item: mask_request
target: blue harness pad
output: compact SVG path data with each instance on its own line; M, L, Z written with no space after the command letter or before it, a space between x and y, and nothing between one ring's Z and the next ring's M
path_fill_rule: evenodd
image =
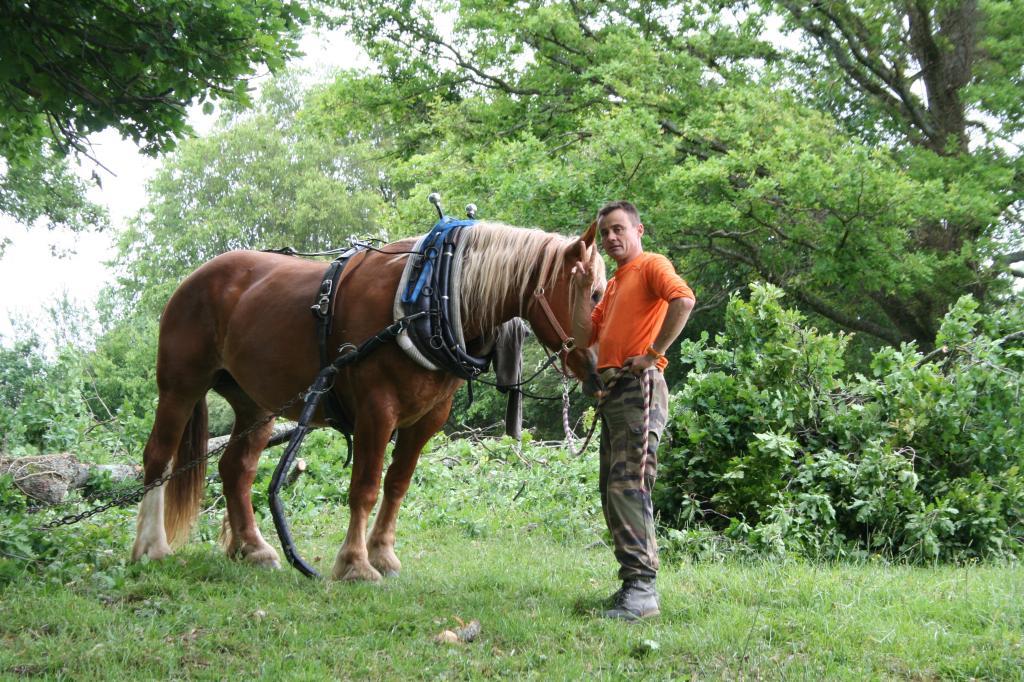
M405 316L425 313L409 324L406 330L407 337L422 357L436 368L444 369L463 379L472 379L487 369L491 356L477 357L469 355L463 345L461 326L453 325L451 305L458 297L452 295L452 288L461 285L452 281L453 268L463 230L472 228L478 221L474 219L454 219L444 216L417 245L417 256L413 256L409 265L411 269L401 293L400 306Z
M435 224L423 240L421 245L419 258L422 259L419 273L415 280L410 279L403 294L402 299L402 304L411 304L417 302L424 288L432 278L434 270L441 254L440 250L444 243L447 236L453 229L473 226L480 221L472 219L455 219L448 217L444 217Z

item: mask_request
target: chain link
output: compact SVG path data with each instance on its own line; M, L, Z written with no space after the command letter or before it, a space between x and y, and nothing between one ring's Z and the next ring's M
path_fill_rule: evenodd
M205 457L197 459L170 473L164 475L137 489L114 498L106 503L79 513L65 516L37 527L38 531L50 531L59 527L72 525L113 508L127 505L141 500L146 493L188 472L222 452L235 441L246 436L277 418L294 405L308 396L309 389L302 391L264 419L253 424L243 431L233 436L225 443L208 452Z

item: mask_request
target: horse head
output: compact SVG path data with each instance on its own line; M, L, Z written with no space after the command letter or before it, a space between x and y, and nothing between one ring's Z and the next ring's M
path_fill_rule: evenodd
M527 310L527 319L538 339L546 348L559 353L564 366L581 381L591 380L595 373L595 358L589 347L589 339L577 338L578 332L573 317L585 317L588 321L592 310L603 294L606 284L605 265L595 242L596 223L592 223L580 237L567 243L546 278L541 278L545 283L537 287ZM584 276L575 276L576 271L583 272Z
M495 223L483 222L464 234L468 243L462 275L462 292L461 305L467 338L489 334L501 323L513 317L521 317L528 322L541 344L551 351L558 352L569 371L581 380L589 379L594 369L594 360L587 348L589 339L574 339L573 311L588 317L606 285L604 263L595 244L596 226L592 225L577 239L533 229L526 229ZM585 279L573 276L574 268L583 268L589 276Z

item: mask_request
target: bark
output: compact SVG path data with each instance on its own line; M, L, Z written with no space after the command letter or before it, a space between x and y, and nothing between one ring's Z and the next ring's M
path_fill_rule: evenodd
M899 297L882 292L876 292L872 298L902 337L899 341L893 340L889 341L895 345L903 341L916 341L922 349L927 350L932 347L937 329L935 324L937 320L934 316L917 314L911 303ZM918 301L923 307L927 308L928 302Z
M976 0L948 3L937 9L920 0L906 0L904 12L908 27L906 60L886 54L878 49L860 18L840 3L816 3L786 2L781 3L804 30L814 38L855 87L869 94L893 115L902 119L909 131L916 131L911 140L943 155L969 153L969 136L967 132L967 114L959 93L970 83L978 53L978 28L981 15ZM913 89L919 82L924 88L924 99L915 95ZM917 73L907 74L907 67L919 69Z
M73 454L66 453L37 456L15 457L0 457L0 475L8 474L12 476L15 484L26 496L45 504L56 504L63 501L69 490L83 487L93 472L109 472L114 481L122 481L140 477L142 470L141 466L118 464L99 465L79 462Z
M919 0L907 1L907 14L910 30L910 47L921 68L921 76L927 94L928 110L934 132L929 138L928 147L939 154L969 153L965 110L959 96L960 90L970 82L976 49L979 14L976 0L967 0L947 6L933 15L927 5Z
M11 474L15 484L26 496L44 504L57 504L63 501L70 490L82 488L93 472L108 472L114 481L119 482L138 478L141 485L142 469L141 465L121 464L96 464L80 462L71 452L36 456L12 457L0 456L0 475ZM268 448L288 440L294 425L289 423L275 425ZM222 445L231 437L221 436L208 440L208 452ZM305 470L305 462L301 460L303 465L294 470L289 485Z
M274 426L271 438L266 447L270 447L287 441L295 425L290 421L285 423L279 423ZM230 435L219 436L209 439L207 446L207 452L222 446L230 440Z

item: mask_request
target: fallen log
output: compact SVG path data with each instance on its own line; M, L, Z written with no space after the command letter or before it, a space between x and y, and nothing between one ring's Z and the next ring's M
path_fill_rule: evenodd
M294 484L297 479L307 470L307 464L306 460L302 458L299 458L295 460L294 466L287 476L283 485L284 488L287 488Z
M119 464L93 464L80 462L72 453L59 453L50 455L15 457L0 457L0 475L10 474L13 479L15 486L28 497L45 504L55 504L63 501L69 490L83 487L94 472L107 472L113 480L118 482L141 477L142 466Z
M0 476L10 473L16 487L28 497L42 504L56 504L63 501L69 491L84 487L92 474L107 472L114 482L143 478L141 465L121 464L96 464L81 462L72 453L58 453L38 456L24 456L20 457L0 456ZM291 423L274 425L271 438L266 447L270 448L288 440L294 427ZM207 453L227 443L231 436L219 436L208 440ZM293 471L288 482L288 486L306 469L303 461L303 466Z
M265 447L269 448L287 441L290 437L291 433L295 426L294 422L288 422L281 424L275 424L270 440ZM230 435L225 435L212 438L208 440L207 448L207 452L222 446L230 440Z

